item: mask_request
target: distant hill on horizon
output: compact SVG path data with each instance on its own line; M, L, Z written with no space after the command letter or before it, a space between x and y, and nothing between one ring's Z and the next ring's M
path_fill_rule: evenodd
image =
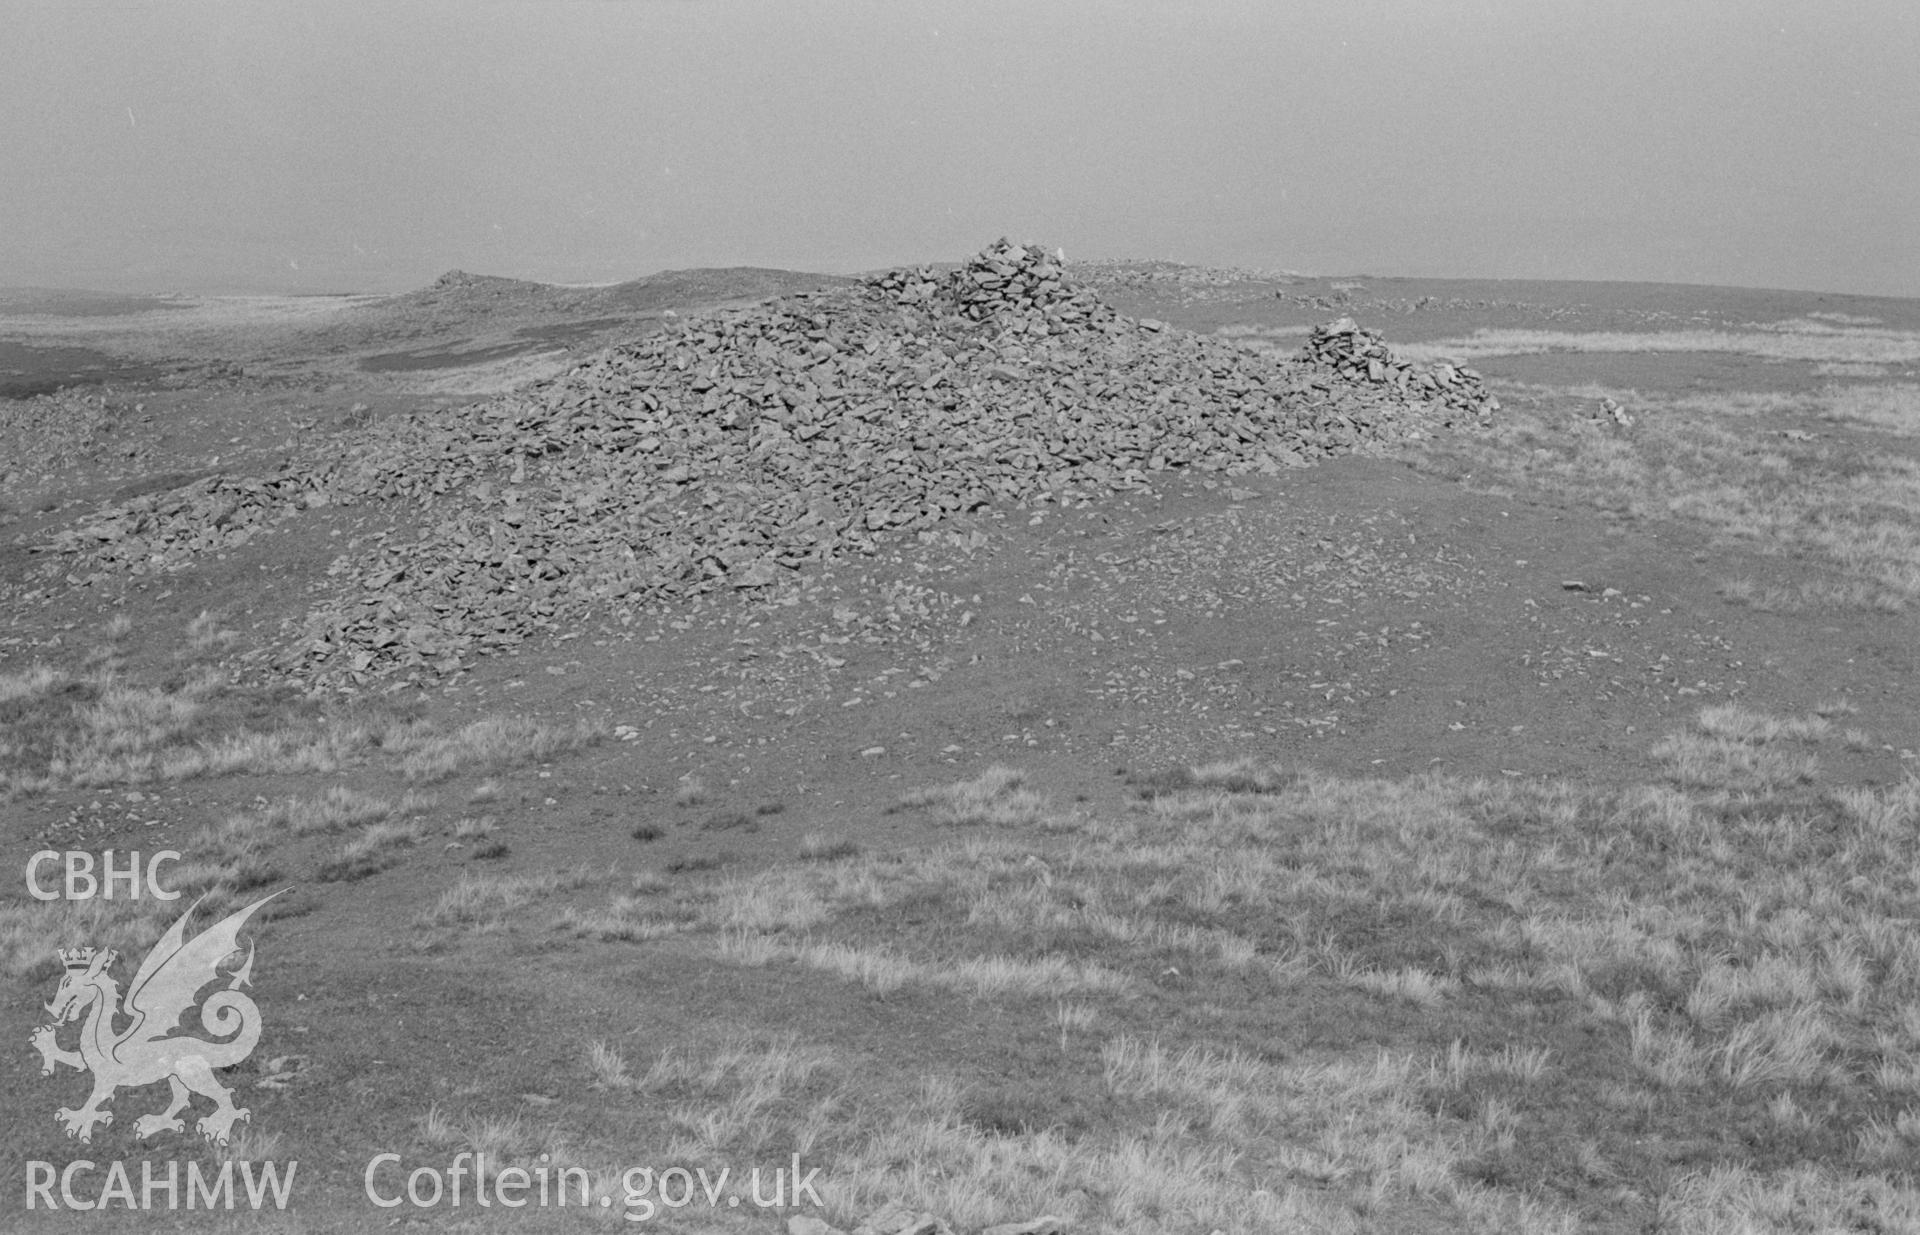
M44 284L0 285L0 312L88 315L145 311L195 299L237 297L304 299L333 296L426 299L451 293L503 297L540 295L553 298L578 298L575 303L601 302L617 308L643 308L672 301L688 289L731 283L741 296L781 294L799 287L851 282L896 267L879 267L849 274L834 274L789 268L743 265L670 268L624 280L590 283L545 281L451 269L427 283L393 292L360 289L314 290L110 290ZM1897 303L1920 302L1920 297L1794 288L1638 280L1509 278L1275 271L1139 257L1068 260L1069 271L1092 282L1104 282L1097 272L1114 270L1211 271L1273 281L1390 283L1400 287L1440 287L1450 294L1486 298L1500 288L1608 288L1616 293L1599 298L1612 301L1629 288L1662 293L1663 299L1683 291L1689 295L1789 295ZM954 260L901 263L944 271L962 263Z

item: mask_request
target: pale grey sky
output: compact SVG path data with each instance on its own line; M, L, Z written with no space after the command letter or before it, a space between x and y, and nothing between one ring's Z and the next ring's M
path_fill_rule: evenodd
M1070 257L1139 256L1341 273L1658 280L1920 295L1920 6L1909 0L1217 0L951 0L166 0L0 0L0 284L201 291L401 290L453 268L553 281L601 281L696 265L752 264L841 271L962 257L1003 234L1065 248Z

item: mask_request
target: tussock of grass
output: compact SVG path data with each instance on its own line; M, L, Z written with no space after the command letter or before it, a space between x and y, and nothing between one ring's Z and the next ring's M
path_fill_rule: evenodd
M429 1144L442 1146L456 1143L461 1137L452 1116L434 1102L418 1122L418 1130L422 1140Z
M1461 989L1461 983L1450 975L1436 974L1421 968L1403 966L1392 971L1376 970L1360 970L1345 978L1348 984L1357 988L1405 1000L1423 1006L1436 1006Z
M282 878L282 872L271 856L276 831L265 814L243 812L197 830L182 847L186 862L161 869L161 883L189 898L208 894L202 909L217 913L236 903L238 895Z
M452 831L453 839L460 842L471 842L481 840L493 835L498 827L498 821L492 814L478 817L464 817L455 821Z
M606 906L590 910L566 909L559 918L559 926L573 935L607 941L643 942L685 933L695 927L698 917L693 910L681 904L646 895L616 895Z
M400 851L418 844L425 834L418 823L374 823L320 862L316 876L323 881L352 881L368 877L397 863L400 858Z
M189 661L176 675L156 680L136 680L121 673L116 640L127 632L124 618L106 628L106 643L85 658L87 667L77 673L38 663L0 676L0 795L15 796L74 786L92 787L242 774L328 774L383 753L407 779L433 782L471 765L502 767L528 760L548 759L593 743L602 736L587 722L555 725L520 717L487 717L450 734L422 721L382 711L325 713L289 692L236 685L214 664L194 663L194 657L220 654L234 639L205 613L188 626ZM486 781L474 790L476 802L499 793L498 782Z
M713 1093L736 1081L777 1091L791 1084L803 1084L833 1063L833 1056L823 1048L802 1042L796 1034L786 1033L764 1041L736 1034L717 1046L703 1059L689 1058L670 1051L661 1051L635 1086L644 1093L659 1094L675 1089L696 1089Z
M487 1155L491 1170L496 1171L517 1165L526 1168L538 1154L559 1148L555 1128L530 1125L523 1117L448 1113L435 1103L416 1123L420 1138L429 1145L451 1152L464 1150Z
M458 771L478 765L490 769L549 759L603 740L605 735L585 720L565 725L551 724L517 716L486 718L472 723L451 734L425 734L385 743L387 749L400 755L398 770L409 780L433 782L447 778Z
M1809 1085L1824 1076L1832 1049L1845 1039L1819 1006L1803 1005L1787 1010L1770 1010L1758 1019L1741 1022L1711 1051L1710 1064L1731 1087L1740 1088L1786 1084Z
M564 871L553 871L535 874L482 876L465 873L417 921L422 926L461 926L475 932L489 932L504 929L508 916L539 900L589 885L597 878L594 872L583 866Z
M72 768L55 768L56 777L64 772L76 784L136 783L155 779L176 782L206 777L251 774L297 774L332 773L346 766L374 745L377 739L372 733L284 731L229 734L214 740L150 755L143 752L111 761L83 755Z
M257 814L262 826L284 830L296 836L337 832L348 828L380 823L398 816L405 817L426 813L438 807L438 799L435 795L409 791L393 801L343 786L333 786L316 799L291 798L275 802Z
M193 651L203 653L219 653L230 649L240 638L238 632L222 627L220 616L204 610L189 623L186 632L189 646Z
M625 1059L619 1051L610 1044L602 1040L596 1040L590 1044L587 1059L587 1068L596 1088L628 1088L634 1084Z
M1831 729L1830 721L1817 713L1808 717L1788 719L1775 718L1734 704L1708 706L1699 713L1697 724L1701 731L1711 737L1730 739L1751 744L1763 744L1788 739L1810 742L1817 742L1827 736Z
M13 977L36 981L60 971L56 951L88 945L139 955L152 945L184 906L183 902L162 902L150 898L109 900L99 899L0 905L0 970Z
M128 681L109 664L78 674L41 665L0 677L0 792L16 794L41 792L66 786L100 786L247 773L292 774L335 771L373 751L404 723L397 717L320 717L307 705L285 693L232 685L219 670L203 666L177 678L154 682Z
M154 779L160 775L160 754L196 740L225 681L215 672L202 672L171 687L150 687L127 683L107 672L79 677L59 674L59 689L40 692L38 715L8 719L33 725L44 734L45 784L101 785Z
M1032 997L1053 994L1116 994L1131 988L1132 980L1125 974L1099 964L1052 956L1029 959L1005 956L967 958L956 965L940 964L934 972L926 973L921 980L978 996Z
M1064 901L1045 877L1037 882L1011 881L981 890L969 898L965 920L970 926L995 928L1010 935L1039 929L1093 936L1106 943L1125 945L1144 953L1177 954L1208 960L1230 970L1256 967L1292 972L1296 959L1292 953L1260 955L1258 945L1245 935L1210 925L1164 920L1157 914L1136 912L1145 906L1141 901L1123 905L1073 904L1070 896ZM1233 893L1233 880L1223 876L1196 899L1219 909Z
M228 1144L209 1148L221 1160L235 1162L261 1162L285 1157L284 1139L280 1133L255 1127L249 1120L234 1127Z
M787 943L770 936L738 931L721 936L717 949L720 956L734 963L758 967L789 961L851 981L878 995L888 995L905 985L917 972L911 961L881 947L857 947L842 943Z
M757 817L749 813L736 811L717 814L704 821L700 827L700 831L726 831L738 829L748 832L758 831L759 825Z
M1248 1092L1264 1080L1269 1069L1255 1059L1237 1054L1218 1055L1190 1045L1175 1056L1159 1044L1122 1037L1109 1041L1100 1051L1106 1087L1112 1092L1194 1104L1198 1122L1211 1127L1246 1124L1251 1113L1247 1108Z
M1062 1051L1066 1050L1069 1036L1075 1033L1087 1033L1100 1020L1097 1008L1084 1004L1071 1004L1063 1002L1055 1007L1054 1021L1060 1031Z
M804 861L834 861L859 855L861 850L859 844L848 838L830 838L818 832L810 832L803 837L798 850L798 856Z
M1468 1047L1464 1041L1456 1039L1449 1044L1445 1058L1436 1057L1429 1067L1426 1084L1432 1087L1453 1091L1465 1090L1476 1080L1487 1077L1509 1077L1524 1083L1538 1082L1547 1075L1550 1052L1544 1048L1524 1048L1508 1045L1492 1052L1479 1051Z
M282 877L265 850L266 836L255 817L240 816L199 830L182 846L183 860L160 866L157 879L162 891L178 894L168 901L155 897L43 901L0 906L0 971L34 981L58 972L55 951L85 945L115 949L137 960L188 907L198 904L195 921L201 928L241 905L245 896ZM50 876L52 868L43 866L43 879Z
M221 914L238 905L240 892L260 887L280 877L280 873L263 854L257 851L248 851L223 861L192 858L176 866L163 868L162 881L169 890L178 891L187 899L201 898L201 909L208 914Z
M271 827L263 814L241 813L197 830L189 839L187 849L196 859L223 865L229 865L261 854L272 839Z
M936 822L952 825L1025 825L1038 822L1047 804L1042 796L1023 787L1023 774L1012 768L994 765L973 778L941 787L919 790L903 796L896 805L901 808L935 808Z
M793 1033L766 1038L732 1036L694 1056L670 1050L660 1052L642 1072L621 1084L662 1115L676 1134L663 1148L662 1157L676 1162L716 1164L797 1152L812 1159L819 1157L820 1142L845 1122L840 1110L845 1079L832 1052L801 1040Z
M1678 783L1689 788L1735 792L1765 792L1813 782L1819 766L1814 756L1775 747L1774 742L1791 739L1803 743L1817 743L1831 731L1831 722L1818 715L1789 719L1766 717L1733 704L1703 709L1695 723L1700 732L1669 735L1652 747L1652 754L1666 765L1668 775Z
M51 666L36 664L20 672L0 674L0 705L29 703L45 697L70 680L67 675Z
M1212 790L1226 793L1259 794L1278 792L1298 782L1300 776L1294 772L1263 764L1251 758L1232 761L1223 761L1195 767L1178 767L1147 775L1130 775L1128 781L1143 797L1149 799L1196 790Z
M1839 581L1823 580L1802 580L1789 585L1777 584L1763 585L1750 578L1742 577L1723 581L1718 589L1722 597L1731 603L1747 606L1761 612L1790 614L1828 609L1897 613L1904 610L1908 597L1882 585L1864 580Z

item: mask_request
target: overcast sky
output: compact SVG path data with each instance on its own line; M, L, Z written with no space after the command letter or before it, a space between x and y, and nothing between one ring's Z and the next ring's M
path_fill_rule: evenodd
M1920 295L1920 5L1911 0L1220 0L1211 4L1150 0L874 0L247 0L0 0L0 284L199 291L404 290L452 268L568 283L622 279L665 268L744 264L840 271L961 258L1003 234L1065 248L1070 257L1134 256L1336 273L1655 280Z

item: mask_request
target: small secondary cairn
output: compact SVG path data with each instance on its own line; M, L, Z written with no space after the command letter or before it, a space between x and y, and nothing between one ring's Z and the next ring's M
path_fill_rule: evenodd
M423 678L458 670L478 655L573 626L591 610L631 609L715 590L768 588L805 564L875 550L886 538L922 532L978 508L1139 488L1174 469L1276 474L1311 462L1482 419L1496 407L1469 370L1400 363L1377 337L1344 320L1317 332L1304 355L1291 361L1118 313L1073 281L1056 253L1002 241L945 275L924 267L673 323L661 333L601 353L553 381L486 402L382 423L346 458L318 472L302 469L110 511L48 544L102 568L171 569L316 505L405 498L423 510L417 535L335 561L336 595L315 609L279 668L324 683L363 684L401 672ZM209 534L205 512L220 508L220 530Z
M870 281L870 286L904 304L934 304L942 302L959 316L978 322L999 321L1005 327L1023 327L1030 333L1062 334L1079 325L1104 325L1120 318L1092 292L1067 283L1064 255L1047 253L1037 246L1020 246L1003 239L942 281L928 268L892 271Z
M1329 382L1364 391L1368 385L1382 389L1384 399L1420 398L1435 403L1464 419L1488 421L1499 408L1498 400L1486 391L1477 370L1444 362L1422 368L1396 357L1379 334L1358 326L1351 318L1344 317L1313 330L1300 359L1327 372Z

